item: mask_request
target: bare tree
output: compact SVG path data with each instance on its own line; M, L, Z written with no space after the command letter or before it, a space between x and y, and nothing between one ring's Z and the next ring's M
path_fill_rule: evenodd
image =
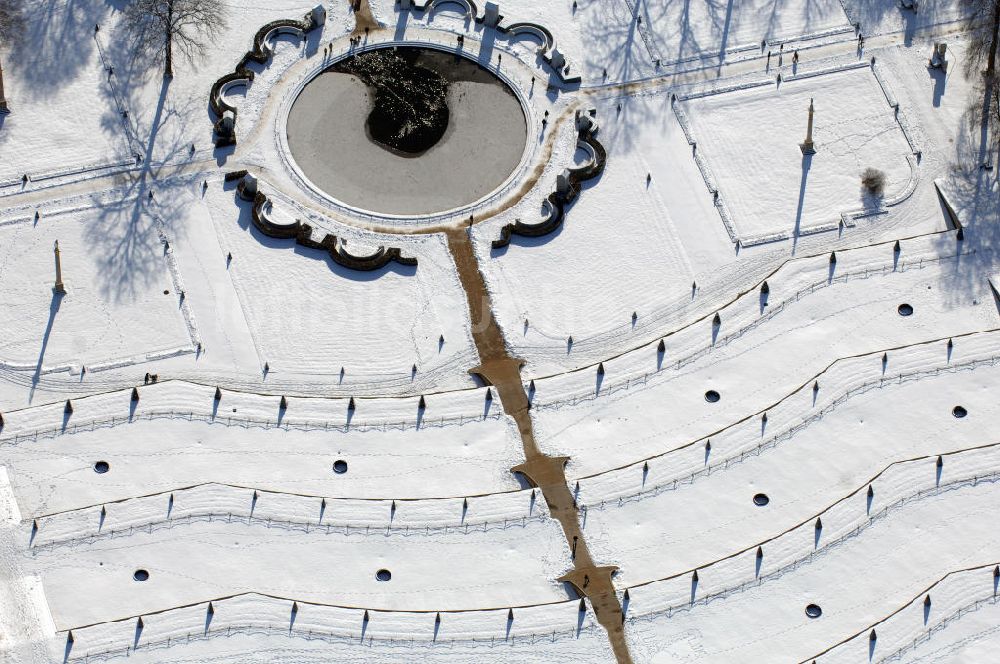
M976 103L973 110L977 113L982 127L983 139L983 150L987 150L988 136L991 132L994 144L1000 146L1000 70L998 70L998 47L1000 47L1000 0L964 0L970 11L968 21L970 39L965 66L966 74L969 78L982 76L982 104Z
M164 76L170 79L173 75L173 54L175 49L190 61L203 54L208 43L222 31L226 24L226 9L220 0L133 0L124 10L124 24L131 33L137 55L146 55L164 59L165 65Z
M984 74L988 77L996 77L997 69L998 41L1000 41L1000 0L965 0L970 10L968 22L971 34L971 39L968 51L966 66L967 73L976 73L985 64Z
M0 49L6 48L17 41L23 31L25 22L20 0L0 0ZM2 61L0 61L0 113L7 113L9 109L4 94Z

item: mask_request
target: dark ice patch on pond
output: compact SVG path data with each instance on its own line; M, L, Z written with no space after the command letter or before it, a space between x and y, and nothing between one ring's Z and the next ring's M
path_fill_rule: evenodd
M370 137L379 144L409 155L418 155L437 144L448 128L449 112L447 100L448 80L434 69L417 65L421 52L415 48L370 50L339 62L330 70L355 75L368 87L374 98L373 107L367 118L367 127Z

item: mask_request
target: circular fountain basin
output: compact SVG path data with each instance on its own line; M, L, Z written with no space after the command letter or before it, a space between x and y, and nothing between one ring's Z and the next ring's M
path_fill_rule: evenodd
M500 188L518 167L526 150L527 126L525 112L517 95L501 78L468 58L433 49L413 46L374 48L335 62L304 86L290 108L286 125L287 143L295 164L312 185L342 204L380 214L412 216L433 214L471 205Z

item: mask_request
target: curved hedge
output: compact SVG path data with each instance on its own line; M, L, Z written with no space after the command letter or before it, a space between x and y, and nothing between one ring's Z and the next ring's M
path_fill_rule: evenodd
M604 170L607 159L607 150L595 137L598 127L589 116L577 116L578 137L578 145L582 145L590 149L594 156L590 163L571 169L567 169L567 186L562 190L558 189L550 194L545 199L549 209L549 216L539 223L528 224L518 220L502 227L499 238L491 243L494 250L508 246L513 235L528 237L540 237L555 231L563 222L566 209L580 194L582 182L598 177Z
M235 126L235 119L238 109L224 100L224 93L227 86L237 82L243 82L247 85L253 82L254 74L247 65L251 62L265 65L274 53L266 41L274 34L287 32L303 37L308 32L319 26L309 13L302 19L279 19L266 24L255 33L251 48L241 59L233 71L222 76L213 83L209 95L209 105L216 118L214 125L215 143L218 148L236 143Z
M251 186L247 186L247 173L238 171L225 176L228 181L239 179L237 193L241 199L252 201L251 219L255 227L266 236L279 239L294 239L297 244L307 248L325 251L335 263L349 269L361 271L372 271L380 269L392 262L407 266L416 266L418 262L416 258L403 256L400 247L378 247L372 254L359 256L349 252L344 241L333 234L327 234L319 241L314 240L312 226L297 219L292 223L284 224L276 222L269 217L268 212L271 203L267 195L262 192L256 182Z

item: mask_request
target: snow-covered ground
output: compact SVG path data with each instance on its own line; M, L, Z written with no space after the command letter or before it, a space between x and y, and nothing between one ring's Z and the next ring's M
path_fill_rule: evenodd
M238 64L265 22L306 17L311 3L226 4L227 25L194 63L179 58L174 79L162 79L159 63L132 57L121 2L25 0L27 34L0 54L11 113L0 117L0 658L19 663L137 659L141 661L548 662L989 661L998 644L996 509L1000 504L1000 404L1000 184L974 115L978 83L963 76L968 41L959 0L925 0L913 11L883 0L739 0L692 3L658 0L499 1L500 31L484 20L485 3L374 0L329 2L320 29L271 35L249 82L232 84L222 94L237 110L235 147L214 148L209 89ZM404 42L464 52L504 80L525 109L528 143L512 176L477 203L441 213L389 215L356 210L313 187L289 155L285 121L297 92L331 63L355 50ZM577 194L552 232L493 245L514 224L543 224L561 205L565 172L607 152L599 176L568 184ZM279 225L308 224L312 235L272 238L227 175L243 169L257 176L263 213ZM396 249L405 260L362 272L312 242L359 256ZM863 196L859 174L870 165L887 174L882 199ZM948 43L948 72L927 68L931 46ZM800 152L812 100L816 154ZM54 292L56 241L66 293ZM490 159L491 133L467 159ZM511 357L524 362L519 379L505 380ZM580 135L579 116L592 117L597 133ZM352 154L336 154L330 168L350 168ZM392 189L393 181L371 181L372 196Z
M0 255L3 307L8 317L0 362L6 367L29 371L36 377L71 366L78 372L85 366L92 368L152 353L193 352L195 343L189 335L176 283L159 237L156 218L145 211L140 201L124 199L118 206L68 211L48 211L37 219L28 217L0 226ZM59 242L66 296L52 291L55 242Z
M906 158L911 151L871 67L864 67L783 81L780 86L770 85L690 99L678 104L690 119L694 150L703 154L709 172L714 175L720 196L731 211L737 237L745 246L760 238L803 234L822 225L836 226L843 213L860 208L878 209L882 201L866 195L857 182L862 171L873 167L885 173L885 199L895 199L911 187L914 175ZM812 138L815 146L813 155L802 154L794 138L798 132L804 141L810 105L815 109ZM752 132L754 126L766 131Z
M992 564L1000 554L1000 544L988 517L999 497L996 483L981 483L904 504L855 535L843 539L828 550L820 550L810 560L771 576L782 560L771 569L765 552L758 580L754 578L754 552L740 561L751 583L716 599L708 599L721 588L709 569L693 584L690 574L630 591L629 611L634 617L629 633L642 661L766 661L769 653L780 652L795 661L808 660L841 639L829 640L831 630L844 638L863 630L866 637L857 640L852 652L837 653L843 657L824 657L822 661L863 661L869 646L867 627L924 594L926 588L951 571ZM973 588L956 590L968 604L993 594L990 566L981 571ZM911 612L907 636L917 637L926 626ZM803 609L812 602L824 611L819 619L809 619ZM891 646L880 639L875 645L875 655L886 656L892 653ZM939 600L943 606L948 595L945 588Z

